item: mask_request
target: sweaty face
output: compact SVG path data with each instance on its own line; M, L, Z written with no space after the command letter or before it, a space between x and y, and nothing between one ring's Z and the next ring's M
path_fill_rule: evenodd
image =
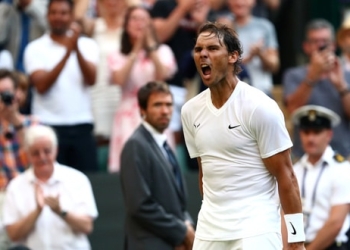
M44 137L39 137L28 149L28 153L29 159L33 166L36 173L41 172L51 171L53 169L54 163L56 159L57 152L56 148L48 138Z
M306 129L300 131L300 135L302 146L305 152L309 155L314 157L318 157L322 155L324 151L330 142L332 137L332 131L328 129Z
M220 41L218 37L214 34L210 34L210 32L203 32L198 36L194 50L194 60L198 71L201 77L204 84L209 87L218 83L225 79L227 77L232 77L233 71L233 63L237 61L238 57L231 54L230 56L224 43Z
M142 115L146 118L143 118L158 131L161 133L167 128L170 122L171 117L173 109L173 102L172 97L170 94L162 93L152 93L149 98L148 101L146 110L141 110Z
M52 3L49 7L47 16L48 20L51 30L52 33L58 35L62 35L66 33L73 19L73 15L72 10L70 6L67 2L59 1L55 1L57 2L52 2Z

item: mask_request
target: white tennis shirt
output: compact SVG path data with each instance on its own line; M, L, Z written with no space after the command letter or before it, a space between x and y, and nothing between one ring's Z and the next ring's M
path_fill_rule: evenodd
M191 158L201 157L203 176L203 190L204 194L196 231L196 237L203 240L233 240L270 232L280 232L279 200L275 196L276 180L268 171L264 165L262 159L272 156L291 147L292 143L286 128L283 115L276 102L271 99L259 90L240 81L226 103L219 109L213 106L209 88L186 103L182 109L182 120L186 144Z

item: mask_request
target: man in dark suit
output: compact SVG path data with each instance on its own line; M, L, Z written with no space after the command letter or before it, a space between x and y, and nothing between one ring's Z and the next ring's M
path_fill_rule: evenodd
M167 84L162 82L149 82L138 91L138 98L139 106L143 121L126 143L122 151L120 176L126 211L125 240L124 249L136 250L140 249L147 250L188 250L192 249L194 234L193 222L186 208L186 194L184 182L176 158L166 142L166 136L164 132L168 126L171 118L173 106L173 99Z

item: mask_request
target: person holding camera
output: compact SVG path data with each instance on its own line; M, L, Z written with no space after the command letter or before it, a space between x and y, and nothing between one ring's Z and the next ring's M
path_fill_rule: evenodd
M306 38L303 44L304 53L309 57L309 64L286 70L283 78L284 98L287 110L291 113L301 106L308 105L317 105L325 107L333 111L340 116L341 120L340 124L334 130L334 135L330 144L335 151L349 158L350 156L350 72L343 71L339 58L336 57L335 52L334 30L332 26L328 21L321 19L316 19L307 24L305 33ZM296 159L300 158L303 154L299 136L298 126L294 125L294 134L293 141L294 145L292 149L293 157Z
M37 121L32 117L20 114L19 109L19 105L17 96L18 90L17 82L13 72L5 69L0 69L0 249L7 249L8 242L2 223L2 210L3 200L8 182L26 169L28 162L22 147L24 133L24 129Z

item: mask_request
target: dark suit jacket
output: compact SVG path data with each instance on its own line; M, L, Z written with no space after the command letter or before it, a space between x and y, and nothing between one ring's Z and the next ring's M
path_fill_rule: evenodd
M122 151L120 176L124 202L126 208L125 237L124 249L135 250L173 250L175 246L180 245L184 239L186 234L186 226L183 221L188 220L192 221L189 214L186 210L186 193L182 193L176 184L175 178L171 170L170 164L150 133L146 129L143 125L140 125L126 143Z

